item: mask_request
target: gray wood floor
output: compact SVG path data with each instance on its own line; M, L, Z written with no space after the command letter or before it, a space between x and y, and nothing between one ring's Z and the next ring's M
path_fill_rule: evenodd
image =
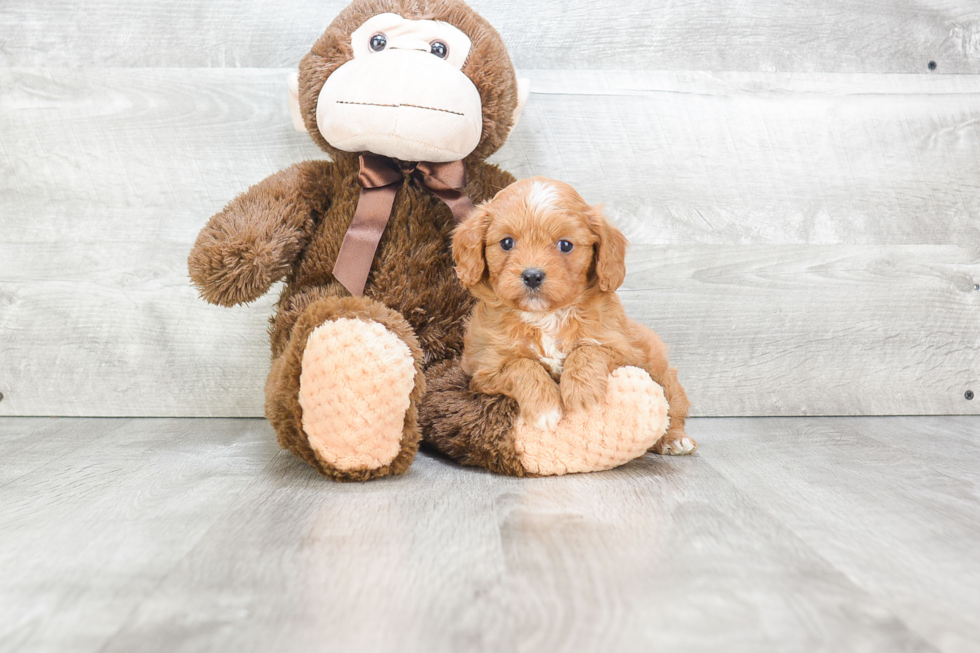
M264 420L1 418L0 427L0 651L301 651L330 650L471 651L675 650L688 651L976 651L980 641L980 417L885 418L769 418L692 420L690 431L702 441L701 452L690 458L648 457L612 472L528 481L495 476L422 453L408 475L369 484L341 485L324 481L298 460L278 450Z

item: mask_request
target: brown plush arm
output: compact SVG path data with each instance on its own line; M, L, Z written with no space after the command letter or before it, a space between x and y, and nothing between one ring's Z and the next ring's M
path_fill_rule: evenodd
M211 303L229 306L253 301L268 291L272 284L283 277L308 244L312 231L314 213L324 210L325 199L317 197L317 188L312 188L314 179L328 176L331 163L323 161L307 161L278 172L253 186L230 202L224 210L212 216L197 238L188 260L190 277L204 299Z

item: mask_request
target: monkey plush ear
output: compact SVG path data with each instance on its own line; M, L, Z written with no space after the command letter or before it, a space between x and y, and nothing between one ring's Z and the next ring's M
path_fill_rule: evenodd
M598 240L595 246L595 271L598 278L600 289L604 292L613 292L623 283L625 276L625 257L628 241L622 232L610 224L603 214L601 206L592 206L590 210L589 220L592 231L597 236Z
M513 123L510 130L510 134L516 128L524 108L529 98L530 94L531 83L529 79L525 78L517 78L518 94L518 101L513 114Z
M474 210L456 229L453 236L453 253L456 273L463 285L468 288L472 288L482 280L486 268L484 256L485 237L490 221L490 213L481 205Z
M307 132L302 116L300 108L298 90L298 71L293 71L287 75L288 95L288 103L294 129L301 132Z

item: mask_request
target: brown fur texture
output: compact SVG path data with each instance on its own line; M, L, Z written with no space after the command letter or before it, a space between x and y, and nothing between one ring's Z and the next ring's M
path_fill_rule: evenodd
M462 370L456 360L444 362L427 370L428 390L421 408L419 422L423 432L426 444L464 465L482 467L493 472L515 476L535 476L522 465L514 444L512 429L519 413L517 402L503 395L489 395L470 390L470 378Z
M606 221L598 207L590 207L570 185L538 177L517 182L483 205L456 230L453 253L463 280L479 300L469 320L461 369L470 376L472 391L507 395L517 401L525 421L542 429L554 429L562 413L589 409L604 399L608 375L619 366L637 366L663 387L669 406L670 427L657 446L663 453L692 452L698 444L683 432L690 404L673 368L668 363L666 346L654 332L628 318L615 291L625 277L626 238ZM530 271L536 275L532 283L526 278Z
M300 104L310 135L334 160L303 162L275 174L250 188L207 222L189 257L189 273L206 301L227 306L254 301L279 280L286 280L270 325L272 363L266 386L266 412L280 443L328 477L338 480L363 480L407 471L419 443L418 410L425 388L424 369L459 356L462 348L464 321L474 302L454 275L450 241L455 224L450 209L430 193L411 182L408 172L398 189L389 221L377 249L363 298L352 298L330 273L359 199L357 154L338 151L327 144L316 128L316 104L320 89L329 75L351 57L349 34L370 16L385 12L450 22L467 34L473 44L463 71L473 81L483 101L483 135L475 151L464 160L467 175L466 194L476 203L486 201L512 182L514 177L483 160L502 145L512 125L518 95L513 68L499 35L480 17L459 0L356 0L337 17L300 65ZM401 451L389 465L369 471L336 470L316 456L303 431L298 395L303 354L310 332L324 321L346 317L377 321L406 342L415 360L416 380L405 422ZM513 411L493 408L494 421L485 426L499 434L508 431ZM453 429L438 417L428 421L440 433ZM480 402L465 415L480 413ZM515 472L503 462L500 471ZM451 423L456 417L450 413L443 418Z

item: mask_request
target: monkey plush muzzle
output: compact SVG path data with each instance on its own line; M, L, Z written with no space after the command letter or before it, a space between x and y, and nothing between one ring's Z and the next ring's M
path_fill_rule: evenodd
M351 152L370 152L406 161L450 162L462 159L473 151L479 143L482 132L482 103L478 90L466 75L449 63L429 53L416 49L392 49L356 57L338 68L325 83L320 93L316 115L318 128L328 143L340 150Z

